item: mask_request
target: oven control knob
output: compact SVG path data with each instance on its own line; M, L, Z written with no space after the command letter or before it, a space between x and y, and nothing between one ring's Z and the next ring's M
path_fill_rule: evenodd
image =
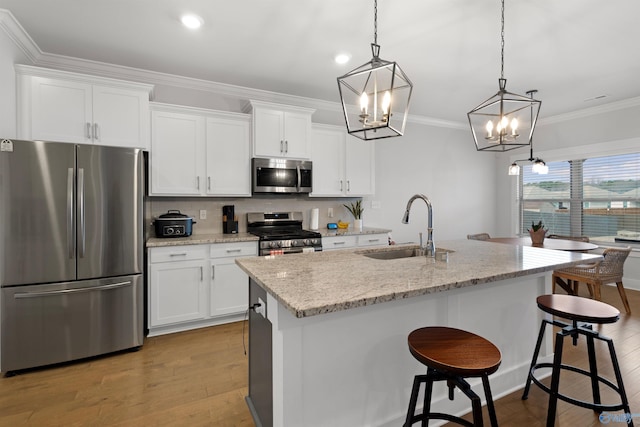
M276 248L281 246L281 243L277 241L272 241L274 242L270 242L269 245L270 248Z
M292 240L291 243L291 247L293 247L298 246L299 242L300 241L294 240Z
M303 245L305 246L309 246L310 242L309 239L304 239L303 241Z

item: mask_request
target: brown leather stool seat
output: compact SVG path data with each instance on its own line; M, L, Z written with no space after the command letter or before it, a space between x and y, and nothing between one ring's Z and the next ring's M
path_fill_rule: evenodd
M413 330L408 337L409 350L414 357L427 367L427 375L415 375L407 416L404 427L408 427L420 420L425 427L430 419L436 419L445 420L468 426L483 426L481 401L479 397L471 388L465 378L481 377L492 427L497 425L497 419L489 384L488 376L497 370L501 362L501 353L496 346L484 338L463 330L446 327L427 327ZM430 410L433 384L436 381L446 381L449 388L449 399L453 401L453 392L456 386L472 401L473 423L452 415L434 412ZM425 383L424 401L422 414L414 414L421 383Z
M626 415L631 413L612 339L602 335L593 329L592 324L603 324L614 323L619 319L620 313L616 308L600 301L576 296L554 294L538 296L537 305L541 310L554 316L570 320L570 323L554 320L543 319L534 352L522 399L527 399L530 388L532 382L549 394L549 403L546 426L553 427L555 423L557 403L558 399L572 404L599 412L624 410ZM560 371L563 369L590 377L593 398L593 402L587 402L559 393ZM570 365L562 364L562 356L564 337L571 337L574 347L580 335L585 335L587 342L587 349L589 361L589 371ZM607 343L616 381L615 383L599 375L597 367L594 340L598 339ZM538 363L537 360L547 324L563 328L556 333L553 363ZM618 404L602 404L600 393L600 383L604 384L616 392L622 401ZM547 387L534 376L535 371L540 368L551 368L551 386ZM633 421L630 417L627 424L633 426Z

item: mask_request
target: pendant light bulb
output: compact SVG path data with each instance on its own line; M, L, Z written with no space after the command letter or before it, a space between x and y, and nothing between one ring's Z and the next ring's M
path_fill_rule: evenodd
M366 115L367 114L368 102L368 97L366 93L364 92L363 92L360 98L360 107L362 114Z
M520 168L515 162L511 164L508 170L508 174L511 175L519 175L520 173Z

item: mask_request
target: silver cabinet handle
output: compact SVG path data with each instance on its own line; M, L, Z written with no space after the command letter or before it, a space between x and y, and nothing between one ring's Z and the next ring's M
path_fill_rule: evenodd
M288 140L285 140L285 153L288 153Z
M211 279L214 280L215 278L215 265L210 266L212 267L211 275Z
M40 297L61 295L85 292L89 292L107 290L114 289L133 284L130 280L125 282L122 282L94 287L88 287L72 289L67 289L51 291L15 293L14 299L33 298Z
M69 260L75 258L76 245L74 221L75 215L73 205L73 188L74 172L73 168L68 168L67 181L67 238Z
M334 245L342 245L346 243L345 241L340 241L336 242L333 242Z
M207 185L209 186L207 188L210 192L211 188L211 177L209 176L207 177L208 183Z
M344 191L343 190L343 180L340 180L340 192Z
M197 188L199 191L200 187L200 178L198 175L196 181Z
M97 123L94 123L93 126L93 136L94 140L98 141L100 140L99 133L99 128Z
M229 253L241 252L243 250L241 249L227 249L226 252Z
M350 180L347 180L347 192L348 192L352 191L350 189Z
M378 242L381 240L379 239L369 239L368 241L371 243Z
M284 142L282 139L280 142L280 152L283 153L283 146Z
M85 204L84 173L84 169L79 167L78 172L78 204L80 212L79 213L79 231L80 235L78 236L80 241L79 256L84 258L85 252L86 240L85 227L86 223L85 218Z
M85 126L85 131L87 141L92 139L91 130L91 123L87 122Z
M200 266L200 274L201 272L200 277L201 275L200 280L201 281L205 280L204 279L204 275L203 268L204 267Z
M187 252L182 252L178 253L170 253L169 255L170 257L179 256L186 256L187 254Z

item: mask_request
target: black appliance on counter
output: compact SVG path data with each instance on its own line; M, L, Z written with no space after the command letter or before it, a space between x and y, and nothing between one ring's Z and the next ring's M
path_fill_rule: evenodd
M302 229L303 216L302 212L272 212L268 213L247 213L247 228L248 232L260 237L259 244L259 256L298 253L310 251L322 251L322 237L320 233Z
M238 223L237 218L235 214L235 209L234 205L226 205L222 207L223 213L223 234L234 234L238 233Z
M162 238L171 237L189 237L192 233L192 227L196 222L193 218L181 213L179 210L170 210L166 213L161 215L153 221L154 228L156 237Z

